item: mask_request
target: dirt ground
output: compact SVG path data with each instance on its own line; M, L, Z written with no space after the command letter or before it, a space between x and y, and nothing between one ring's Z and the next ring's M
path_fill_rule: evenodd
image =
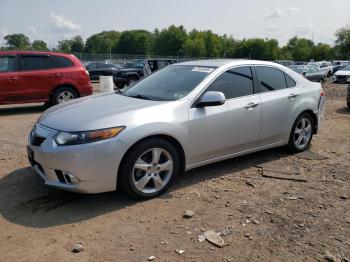
M113 192L95 195L83 195L65 192L46 187L29 167L26 156L26 136L43 110L42 106L0 106L0 261L147 261L150 256L155 256L155 261L322 261L334 259L338 261L350 261L350 114L345 107L345 86L329 86L325 88L327 95L326 117L319 132L313 139L311 150L328 158L323 160L306 160L297 155L290 155L283 149L279 148L229 160L193 170L181 176L164 196L143 202L130 200L122 194ZM263 177L256 165L274 163L283 167L301 167L308 182L303 182ZM227 246L219 248L206 241L200 243L197 237L207 230L220 232ZM85 249L77 254L70 251L75 243L81 243ZM182 217L186 209L194 211L194 217L187 219ZM175 251L183 250L182 255Z

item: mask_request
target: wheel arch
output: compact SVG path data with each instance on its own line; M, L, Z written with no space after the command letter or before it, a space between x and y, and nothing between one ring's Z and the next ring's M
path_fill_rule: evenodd
M77 89L74 85L70 84L60 84L58 85L53 88L52 89L50 93L49 98L50 102L52 102L53 97L54 93L58 88L63 87L69 87L73 89L74 89L74 90L78 95L78 97L81 97L81 95L78 89L78 87Z
M313 123L313 128L314 132L312 133L317 134L318 130L318 119L316 114L313 110L309 109L307 109L298 114L293 123L294 125L294 123L299 116L305 113L307 113L312 117Z
M119 177L121 173L121 166L124 164L126 157L129 153L134 148L140 143L141 143L146 140L152 139L153 138L157 138L162 139L170 143L175 149L178 152L180 160L180 171L182 174L185 170L186 164L186 158L185 153L183 147L179 141L177 139L170 135L164 134L153 134L155 135L150 135L142 138L137 141L127 149L120 162L117 175L117 179L116 184L117 182L117 188L119 183L118 184Z

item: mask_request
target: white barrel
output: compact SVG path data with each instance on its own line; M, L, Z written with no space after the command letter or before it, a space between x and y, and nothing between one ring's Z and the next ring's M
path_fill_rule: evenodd
M112 92L114 90L113 77L111 76L100 76L100 91L103 92Z

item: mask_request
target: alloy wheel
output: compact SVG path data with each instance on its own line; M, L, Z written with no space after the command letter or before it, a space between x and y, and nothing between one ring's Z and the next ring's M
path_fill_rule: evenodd
M62 91L58 96L58 102L59 104L67 102L75 98L74 94L72 92L65 90L66 91Z
M295 146L299 149L303 149L307 146L310 141L312 134L312 124L310 119L306 117L302 118L301 118L295 128L294 133L294 142Z
M147 194L154 193L159 191L166 186L170 179L173 173L174 163L170 153L166 150L161 148L152 148L141 154L139 158L135 162L132 173L132 181L137 190L143 193Z

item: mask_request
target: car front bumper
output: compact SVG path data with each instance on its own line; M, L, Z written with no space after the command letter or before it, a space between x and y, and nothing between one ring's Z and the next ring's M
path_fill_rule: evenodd
M98 193L116 190L118 169L123 156L127 149L124 143L117 138L109 139L97 142L70 146L57 146L53 138L58 131L40 125L36 125L35 131L37 136L45 138L43 142L39 146L37 141L33 141L33 132L29 135L28 144L28 155L29 161L37 174L44 180L46 185L55 187L60 189L83 193ZM65 177L68 174L73 175L76 179L74 183Z

